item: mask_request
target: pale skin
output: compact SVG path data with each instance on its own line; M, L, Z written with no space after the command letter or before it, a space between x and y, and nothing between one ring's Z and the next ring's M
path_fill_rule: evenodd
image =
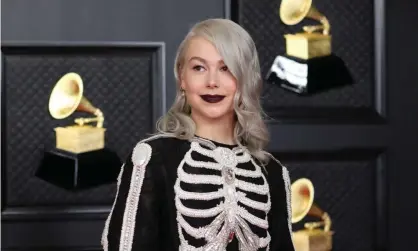
M184 63L182 66L180 74L180 87L184 90L188 104L191 106L191 117L194 121L196 125L196 130L195 135L229 145L235 144L233 133L235 121L233 102L237 87L237 82L235 78L228 69L216 48L208 41L202 38L193 38L190 42L185 54ZM221 95L225 97L219 103L209 103L204 100L201 95Z

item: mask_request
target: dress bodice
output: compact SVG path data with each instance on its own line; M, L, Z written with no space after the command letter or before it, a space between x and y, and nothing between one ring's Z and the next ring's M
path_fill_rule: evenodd
M274 159L266 165L262 165L243 147L236 145L227 145L197 137L189 141L159 135L140 142L135 146L130 156L122 168L118 181L118 189L114 204L105 225L102 241L105 250L168 250L191 251L221 251L294 250L291 240L290 207L290 182L287 169ZM278 184L271 184L272 179ZM278 179L277 173L283 179ZM274 179L269 178L273 173Z

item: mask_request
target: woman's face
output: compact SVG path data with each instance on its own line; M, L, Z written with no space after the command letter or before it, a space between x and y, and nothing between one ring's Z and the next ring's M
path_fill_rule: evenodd
M224 63L222 58L214 46L208 41L202 38L193 38L189 43L188 48L185 54L184 62L180 71L180 80L181 87L185 92L187 102L191 107L192 113L192 117L207 120L221 119L234 116L234 110L233 101L237 86L236 80Z

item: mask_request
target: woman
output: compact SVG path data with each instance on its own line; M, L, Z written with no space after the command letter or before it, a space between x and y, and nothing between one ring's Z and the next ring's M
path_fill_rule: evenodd
M290 182L287 169L264 150L268 140L268 133L262 117L259 101L261 86L259 63L255 45L249 34L233 21L222 19L210 19L195 25L180 45L175 62L175 75L178 85L177 97L169 112L161 118L157 126L159 133L138 143L123 166L118 181L118 189L112 210L106 222L102 240L104 250L117 251L189 250L214 251L237 250L247 251L264 250L285 251L294 250L291 237L290 208Z

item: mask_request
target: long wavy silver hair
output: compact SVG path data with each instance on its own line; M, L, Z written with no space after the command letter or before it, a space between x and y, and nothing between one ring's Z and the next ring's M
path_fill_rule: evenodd
M234 106L236 117L236 124L234 130L234 138L238 145L246 147L253 156L263 162L268 159L268 155L264 150L268 142L269 136L267 127L264 121L264 114L260 102L260 96L262 89L262 81L258 56L255 44L251 37L241 26L230 20L216 18L205 20L194 25L179 46L175 60L174 72L177 83L176 95L174 103L169 110L157 123L157 130L161 133L166 133L173 134L177 137L183 139L191 139L194 135L196 126L190 116L191 108L187 103L185 95L182 95L179 78L181 68L184 62L184 57L187 50L190 39L194 37L200 37L205 39L212 43L221 55L225 63L237 81L237 90L234 99Z

